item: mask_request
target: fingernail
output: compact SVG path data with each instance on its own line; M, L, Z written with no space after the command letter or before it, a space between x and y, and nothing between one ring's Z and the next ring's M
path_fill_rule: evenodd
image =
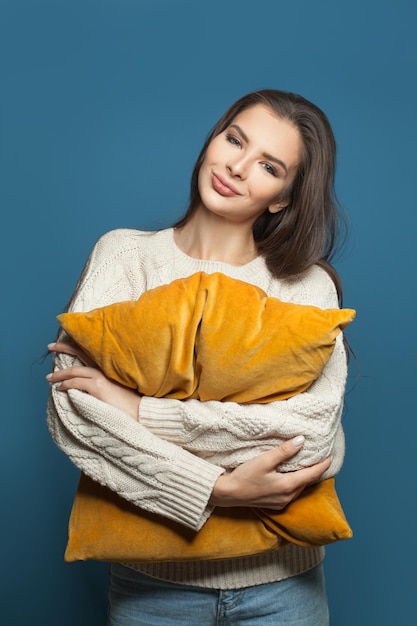
M50 349L54 347L56 342L51 342L53 343L49 343L47 346L48 349Z
M301 435L294 437L292 440L293 445L296 447L301 447L303 444L305 440L305 437Z
M46 380L47 380L49 381L52 377L52 373L48 373L50 374L46 375Z

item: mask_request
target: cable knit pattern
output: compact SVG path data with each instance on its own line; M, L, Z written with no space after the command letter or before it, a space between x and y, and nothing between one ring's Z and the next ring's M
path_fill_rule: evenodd
M290 471L313 463L332 453L333 463L325 476L332 476L341 468L344 452L344 438L340 422L347 369L342 337L339 336L334 352L323 373L308 391L288 400L259 405L142 398L139 424L123 412L79 391L59 392L52 385L47 412L49 429L56 443L81 470L142 508L165 516L197 530L204 524L213 509L207 504L214 484L220 474L288 438L300 434L306 435L306 442L301 452L283 468ZM291 280L273 279L261 256L241 267L218 262L194 259L186 255L175 245L172 229L151 233L121 228L106 234L97 242L88 261L69 310L86 311L118 301L136 299L146 290L201 271L209 273L218 272L257 285L269 295L287 301L330 309L338 306L334 285L326 273L317 266ZM291 546L276 553L242 560L173 564L143 564L135 566L152 576L209 587L232 588L269 582L297 574L317 564L323 557L323 549L307 549ZM54 368L68 367L74 360L67 355L57 355L54 360Z

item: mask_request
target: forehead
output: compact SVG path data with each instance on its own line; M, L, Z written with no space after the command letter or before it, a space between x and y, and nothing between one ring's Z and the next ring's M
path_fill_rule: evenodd
M302 145L302 141L298 129L288 120L277 115L273 110L266 106L259 104L243 110L231 121L230 126L238 126L246 136L249 143L264 153L268 153L274 156L281 158L286 161L289 168L295 166L301 161Z

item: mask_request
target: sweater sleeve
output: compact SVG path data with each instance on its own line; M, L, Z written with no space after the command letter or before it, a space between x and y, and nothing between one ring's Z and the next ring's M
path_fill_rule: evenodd
M56 443L80 470L142 508L177 521L196 530L202 527L212 510L208 503L215 482L224 470L171 442L166 441L135 421L125 413L78 390L59 392L52 384L47 405L47 420L51 435ZM109 233L97 243L86 266L70 306L71 310L85 311L118 300L133 297L126 291L127 275L131 275L125 264L117 262L123 251L114 249L114 238ZM54 360L54 368L66 368L74 364L73 358L64 354L57 354ZM141 286L135 285L134 290L138 290Z
M343 462L345 446L341 420L347 373L347 362L342 333L337 339L334 351L322 374L307 391L284 401L277 401L266 404L241 404L226 402L189 400L183 401L145 397L141 399L140 422L155 434L223 467L230 469L262 452L278 445L285 440L301 434L307 438L302 449L293 459L281 467L281 471L291 471L313 464L332 454L332 463L324 477L333 476L338 472ZM296 300L325 308L338 307L337 298L332 281L320 271L316 270L307 282L312 282L304 294L297 293Z

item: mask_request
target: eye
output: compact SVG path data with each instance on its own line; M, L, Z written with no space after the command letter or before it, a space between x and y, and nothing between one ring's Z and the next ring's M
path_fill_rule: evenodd
M275 177L278 177L278 174L276 169L269 163L263 163L262 165L265 170L269 173Z
M226 140L230 143L239 147L242 145L240 139L234 135L228 133L227 135L226 133Z

